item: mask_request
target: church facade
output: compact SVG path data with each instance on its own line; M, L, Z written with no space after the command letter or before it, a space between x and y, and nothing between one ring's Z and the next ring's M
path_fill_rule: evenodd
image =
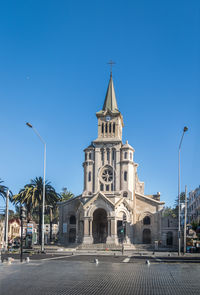
M122 138L122 133L124 125L123 121L123 117L118 108L113 82L112 73L111 73L105 99L102 110L98 111L96 114L98 122L98 137L84 150L85 156L83 164L84 172L84 189L81 195L59 204L60 236L60 242L65 245L73 243L85 245L98 244L104 244L108 246L120 245L122 242L127 245L141 244L141 243L154 245L158 241L162 241L161 224L162 211L164 204L160 199L160 193L149 195L144 195L144 183L139 180L137 171L138 165L134 160L134 149L127 141L123 145Z

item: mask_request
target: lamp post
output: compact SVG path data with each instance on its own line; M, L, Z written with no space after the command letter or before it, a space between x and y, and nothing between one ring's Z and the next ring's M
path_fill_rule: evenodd
M181 248L181 240L180 223L180 155L181 145L183 140L184 134L187 130L188 132L188 128L185 126L183 130L183 131L181 139L179 146L178 155L178 256L180 256Z
M9 190L7 190L6 198L6 202L5 217L5 231L4 242L5 240L4 248L7 252L8 248L8 219L9 215L8 217L9 213Z
M20 254L20 261L23 262L23 221L24 221L26 217L25 212L25 208L21 205L20 209L20 213L21 227L21 239Z
M42 235L41 248L41 252L44 252L44 219L45 203L45 181L46 165L46 144L45 142L38 132L31 124L27 122L26 124L28 127L33 129L33 130L39 138L44 145L44 168L43 185L43 194L42 211Z

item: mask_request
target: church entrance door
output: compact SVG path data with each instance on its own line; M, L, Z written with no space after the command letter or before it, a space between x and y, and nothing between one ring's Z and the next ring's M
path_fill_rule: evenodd
M108 233L108 229L107 212L103 209L96 209L93 214L93 218L92 231L94 244L101 243L106 243L106 241Z

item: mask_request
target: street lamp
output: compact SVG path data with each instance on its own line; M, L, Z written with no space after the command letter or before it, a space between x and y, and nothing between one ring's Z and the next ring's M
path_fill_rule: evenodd
M46 164L46 144L45 142L38 132L31 124L27 122L26 124L28 127L33 129L33 130L39 138L44 145L44 169L43 186L43 194L42 211L42 235L41 248L41 252L44 252L44 219L45 203L45 180Z
M179 146L178 155L178 256L180 256L181 248L181 244L180 227L180 152L182 141L183 141L184 133L188 131L188 128L185 126L183 130L182 136L181 139Z

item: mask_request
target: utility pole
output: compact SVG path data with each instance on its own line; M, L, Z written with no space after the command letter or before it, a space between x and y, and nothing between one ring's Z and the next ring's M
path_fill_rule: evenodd
M185 212L184 221L184 255L186 252L186 242L187 230L186 225L187 227L187 186L185 186L185 210L184 214Z
M8 223L9 207L9 191L8 189L6 196L6 202L5 217L5 231L4 240L5 244L4 248L6 252L8 249Z

